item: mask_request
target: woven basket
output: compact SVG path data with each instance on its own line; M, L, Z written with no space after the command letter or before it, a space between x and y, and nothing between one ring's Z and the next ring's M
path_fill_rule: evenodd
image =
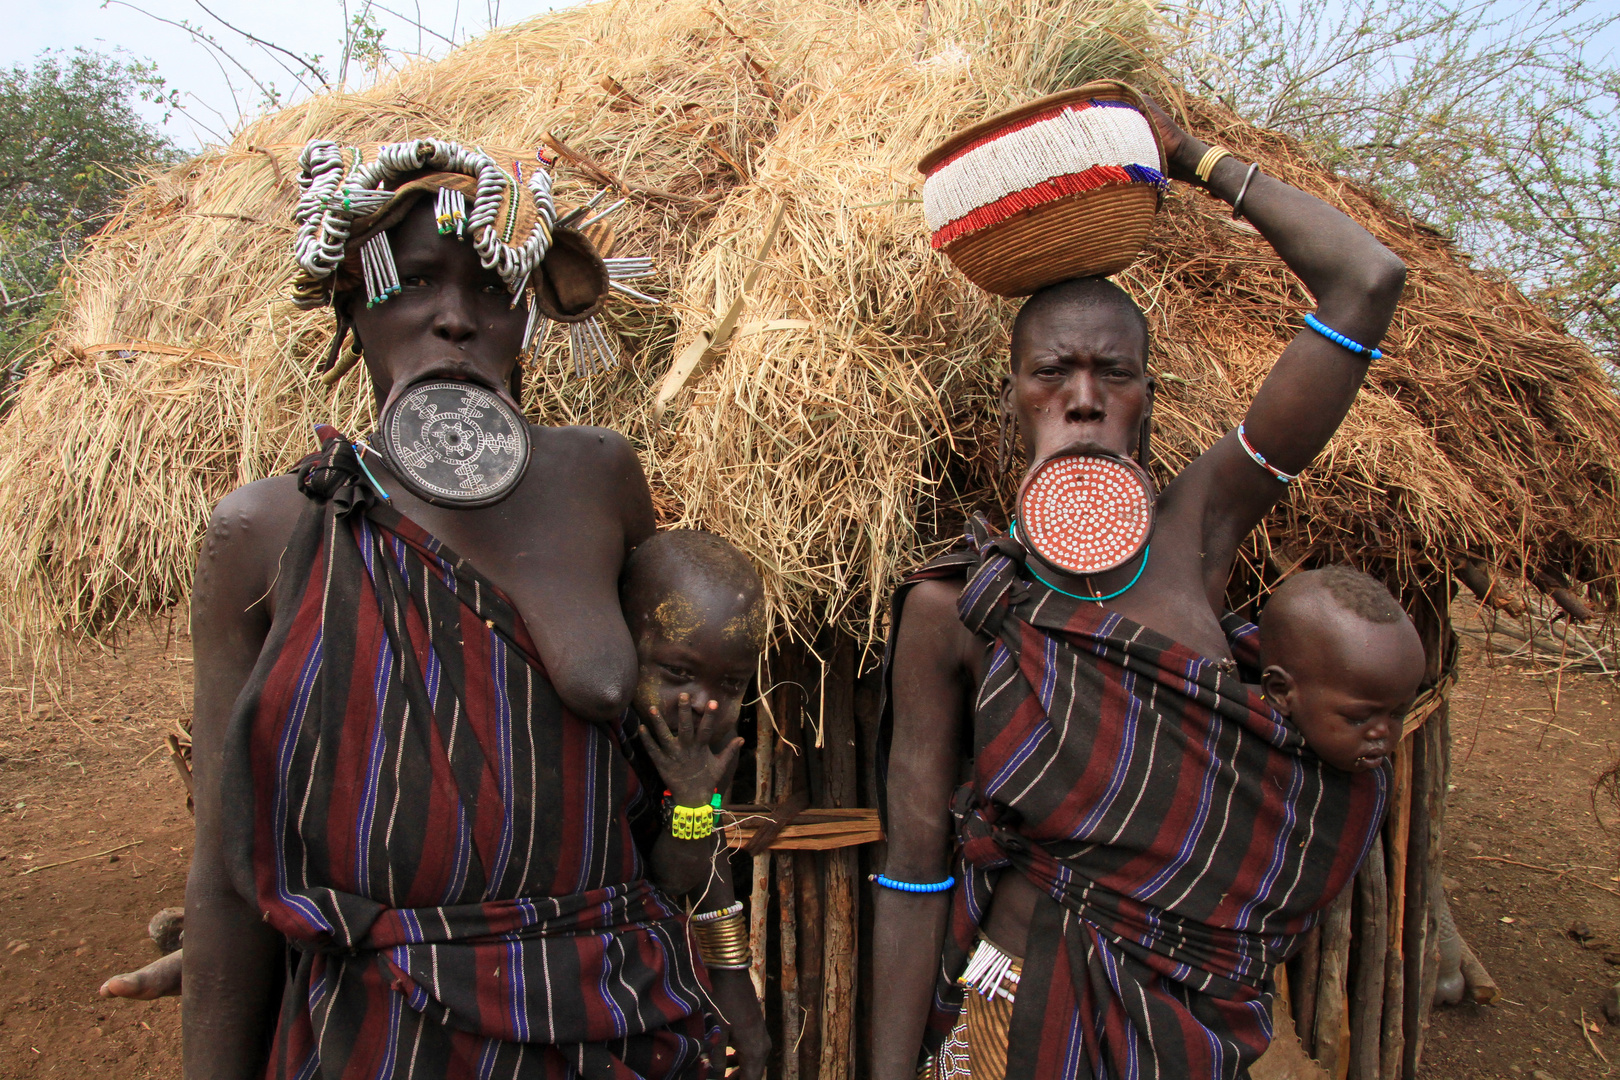
M1011 297L1026 296L1050 284L1073 278L1112 274L1128 267L1140 254L1163 196L1165 160L1157 129L1147 120L1157 158L1157 178L1122 175L1123 162L1113 172L1121 175L1074 194L1043 195L1039 184L1017 193L1038 201L965 233L955 221L935 230L935 245L974 283L992 293ZM1030 102L955 133L920 162L918 167L931 181L942 168L964 154L964 149L987 143L1030 126L1032 117L1063 112L1063 107L1093 102L1121 102L1143 113L1141 96L1128 84L1104 80ZM1075 175L1084 175L1087 161L1078 160L1078 148Z

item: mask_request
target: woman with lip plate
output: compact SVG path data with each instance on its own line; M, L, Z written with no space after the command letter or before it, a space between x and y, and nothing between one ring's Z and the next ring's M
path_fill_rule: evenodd
M1022 252L1084 241L1081 227L1051 239L1035 234L1046 204L1115 185L1187 182L1230 204L1266 238L1319 304L1278 358L1242 420L1156 493L1145 469L1151 396L1148 319L1126 293L1101 276L1036 281L1015 320L1001 402L1033 466L1020 493L1017 527L1003 534L974 519L962 544L904 582L894 601L880 759L888 859L875 880L873 1078L1004 1078L1242 1078L1270 1041L1271 974L1357 872L1384 817L1388 765L1346 774L1323 763L1251 683L1259 681L1255 629L1223 614L1224 591L1240 544L1333 435L1355 398L1404 287L1403 263L1344 214L1191 135L1127 86L1098 83L1015 110L958 134L922 163L935 243L947 249L989 220L1020 239L978 265L1043 273L1054 263ZM1083 525L1065 523L1065 475L1108 488ZM1105 234L1108 218L1079 223Z
M339 330L328 364L352 333L385 423L357 439L321 427L321 448L295 472L238 488L216 507L198 562L194 595L196 846L187 886L183 989L185 1075L189 1077L708 1077L719 1034L700 956L683 914L646 876L647 852L670 839L626 762L621 726L637 677L637 655L619 605L618 578L627 553L654 532L654 512L636 454L611 430L528 427L515 407L519 355L539 318L579 321L595 313L608 289L608 268L583 234L558 224L545 169L505 169L480 152L433 139L384 146L370 162L330 143L312 142L303 155L297 300L333 305Z

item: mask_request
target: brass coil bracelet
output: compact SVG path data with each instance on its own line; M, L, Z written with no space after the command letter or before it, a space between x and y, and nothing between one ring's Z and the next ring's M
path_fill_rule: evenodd
M692 922L701 958L706 967L721 969L747 969L752 962L747 921L739 901L726 908L693 916Z

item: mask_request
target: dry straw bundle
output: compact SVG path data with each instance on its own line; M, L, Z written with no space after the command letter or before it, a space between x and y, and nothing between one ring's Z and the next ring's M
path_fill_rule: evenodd
M565 206L608 184L631 199L618 218L619 251L657 256L668 305L614 315L625 368L576 381L555 345L532 366L527 405L540 422L604 424L626 432L641 448L664 520L712 528L749 550L764 571L776 613L804 634L834 621L870 639L895 575L953 527L966 505L998 503L993 402L1011 306L976 291L928 247L914 162L949 131L1013 103L1097 76L1134 76L1169 98L1196 129L1352 213L1413 267L1407 299L1370 388L1327 453L1257 541L1250 558L1263 578L1296 561L1342 558L1415 582L1466 549L1521 572L1553 568L1613 592L1620 521L1609 463L1620 449L1620 413L1599 364L1507 285L1476 276L1440 240L1325 173L1285 141L1174 92L1152 76L1151 9L1128 0L733 0L613 1L547 15L407 70L364 94L322 96L256 122L230 145L148 182L74 266L65 310L0 431L0 513L17 531L0 557L0 604L17 633L99 634L183 600L211 504L236 485L285 469L312 447L311 423L326 419L357 433L371 424L368 389L358 374L329 390L312 374L330 331L330 315L298 312L287 302L294 162L305 139L319 135L362 146L430 133L526 157L546 142L560 152L558 201ZM1220 207L1183 190L1169 200L1147 257L1122 277L1154 322L1160 459L1177 466L1230 427L1311 300L1259 238L1226 220ZM671 359L719 321L751 277L739 330L695 372L660 423L649 409ZM761 266L755 253L778 211L782 226Z

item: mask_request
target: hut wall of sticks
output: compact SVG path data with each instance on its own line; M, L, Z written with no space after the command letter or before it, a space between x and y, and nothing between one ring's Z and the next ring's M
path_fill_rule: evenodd
M1620 513L1612 464L1620 455L1620 412L1607 371L1509 284L1475 273L1444 238L1317 166L1295 145L1182 92L1161 74L1154 8L1128 0L614 0L553 13L406 69L363 93L323 95L259 120L232 141L144 184L71 269L63 310L0 425L0 515L15 531L0 553L0 602L15 649L116 634L133 620L184 609L194 557L213 503L236 486L286 469L310 449L313 420L363 432L375 419L362 373L327 384L314 373L331 334L330 316L288 303L296 155L311 136L361 147L431 133L527 159L542 145L558 156L559 204L574 205L604 186L630 201L617 218L619 253L656 256L662 307L616 307L607 326L626 363L580 379L557 344L531 359L524 402L537 423L597 423L625 432L640 448L663 522L711 528L750 552L766 579L776 643L761 671L750 756L736 792L739 881L749 882L757 977L774 1027L776 1077L834 1080L855 1075L871 997L867 872L881 867L871 755L886 599L899 573L948 541L973 506L1003 521L1009 480L995 476L995 397L1012 305L977 292L928 247L914 162L947 133L990 112L1097 76L1135 79L1197 132L1353 215L1409 263L1408 293L1366 389L1338 436L1244 550L1229 600L1250 612L1279 578L1299 567L1347 561L1388 581L1417 620L1429 650L1429 688L1397 755L1395 805L1375 857L1287 973L1291 1019L1330 1077L1413 1077L1436 976L1448 742L1447 691L1454 673L1453 574L1498 603L1511 586L1598 608L1615 600ZM1150 315L1159 390L1155 444L1163 479L1230 428L1312 301L1260 237L1201 194L1171 193L1144 259L1118 278Z

